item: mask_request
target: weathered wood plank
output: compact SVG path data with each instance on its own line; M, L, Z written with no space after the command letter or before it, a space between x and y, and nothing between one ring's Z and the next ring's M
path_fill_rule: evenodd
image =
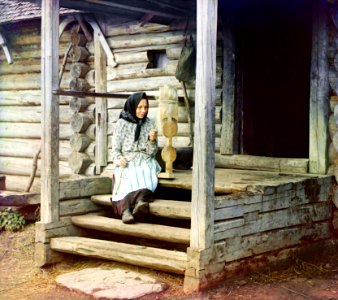
M33 205L40 204L40 194L34 193L20 192L0 191L0 206L14 206Z
M310 163L310 172L313 173L325 174L328 166L328 157L327 153L328 141L328 131L327 133L329 108L328 106L329 100L328 62L327 57L328 40L327 25L327 14L322 4L315 2L313 9L313 26L312 47L311 70L310 106L310 147L309 151Z
M102 167L107 165L107 152L108 148L107 133L107 103L106 98L96 98L96 105L95 116L96 128L95 151L95 157L96 173L100 175ZM94 37L95 59L95 91L105 93L107 92L107 84L106 86L107 78L107 57L101 45L99 33L95 31ZM115 61L110 64L116 65Z
M83 177L79 176L79 178L65 179L60 179L60 199L68 199L86 197L94 195L105 194L111 193L112 189L112 185L111 178L107 177Z
M62 238L53 238L51 241L51 248L58 251L92 257L107 259L149 268L181 274L183 274L186 268L186 253L142 246L132 245L107 241L77 237L66 237Z
M42 12L41 26L42 30L41 35L42 44L41 47L42 65L41 82L42 104L42 138L41 195L41 221L46 223L51 222L58 221L59 217L59 109L58 96L53 95L53 90L58 88L59 84L58 79L58 64L59 56L58 52L59 46L59 0L43 0L41 4Z
M196 81L194 147L192 189L191 228L191 241L190 245L192 248L203 249L210 248L213 243L213 235L214 211L213 202L215 190L215 173L214 169L215 165L214 147L215 133L215 108L216 64L217 24L217 1L209 1L197 0L197 43L196 47L197 51Z
M238 153L236 148L235 131L236 130L234 121L235 115L235 54L234 43L233 39L232 30L226 22L223 25L223 92L222 115L222 130L221 143L220 154L231 154Z
M84 215L82 216L76 216L72 217L72 221L75 225L83 228L92 229L123 235L127 235L142 238L152 239L170 242L175 243L190 244L190 229L160 225L151 224L143 223L137 223L136 225L124 224L121 220L98 216L88 215ZM157 234L160 232L162 234Z
M103 208L99 206L94 203L88 198L83 198L79 199L75 199L65 200L60 201L60 217L67 216L72 216L102 211Z

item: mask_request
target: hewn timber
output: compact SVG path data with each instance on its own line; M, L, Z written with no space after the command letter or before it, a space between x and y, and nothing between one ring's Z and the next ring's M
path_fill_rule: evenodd
M225 21L223 24L223 84L222 82L223 90L222 115L222 131L220 153L223 154L233 154L237 153L235 136L235 129L236 131L234 117L235 119L235 55L234 42L233 37L232 30L228 24Z
M310 106L310 147L309 151L310 163L310 172L313 173L325 174L328 166L328 158L327 154L328 144L328 135L327 128L329 108L328 105L329 94L328 69L327 51L328 45L327 20L327 15L325 10L321 4L316 2L313 7L313 24L312 47L311 70Z
M133 236L138 238L155 239L174 243L178 243L189 244L190 240L190 229L181 228L162 225L142 223L137 223L137 226L130 226L130 224L125 224L119 219L107 218L107 217L91 215L84 215L80 216L76 216L72 217L72 221L76 226L89 229L93 229L102 231L109 232L126 236ZM159 232L162 234L153 234Z
M133 245L114 242L77 237L65 237L61 238L52 238L51 243L51 248L58 251L92 257L107 259L149 268L181 274L183 274L186 268L186 259L187 261L186 253L142 246Z
M100 98L96 100L95 121L96 128L95 149L95 162L97 175L101 173L101 167L106 166L107 164L107 149L108 151L107 142L107 103L106 98ZM97 30L94 35L95 62L95 92L103 93L107 93L107 88L106 84L107 80L107 56L101 44L102 42L100 34ZM110 65L116 66L115 60L111 59Z
M89 213L98 212L103 210L103 208L99 206L94 203L88 198L79 198L81 199L76 199L64 200L60 201L60 217L67 216L72 216L85 214Z
M41 47L42 51L42 72L41 76L42 80L41 86L42 98L45 101L42 101L42 145L41 188L41 221L45 223L53 222L59 220L59 109L58 96L53 95L53 89L58 88L58 66L59 56L58 52L59 44L59 0L42 0L41 7L42 7L41 36L42 43Z

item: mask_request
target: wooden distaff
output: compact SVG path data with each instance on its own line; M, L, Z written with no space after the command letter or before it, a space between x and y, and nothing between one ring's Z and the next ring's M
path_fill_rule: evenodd
M159 178L174 178L173 171L173 163L176 159L177 154L175 149L172 145L172 138L177 134L178 126L177 128L178 116L178 110L177 93L176 89L170 86L166 85L160 88L159 108L160 118L160 122L162 129L163 134L167 139L167 144L162 150L161 154L162 158L165 163L165 172L159 174Z

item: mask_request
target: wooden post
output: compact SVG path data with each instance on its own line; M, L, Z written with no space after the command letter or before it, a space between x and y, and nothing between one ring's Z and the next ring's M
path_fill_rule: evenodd
M329 87L328 72L329 72L327 55L328 43L327 20L327 13L323 4L319 1L315 1L313 9L313 29L312 48L311 71L310 105L310 147L309 151L310 165L310 172L313 173L326 174L328 162L328 130L329 108Z
M202 0L197 0L197 61L195 99L195 125L192 190L191 217L191 226L190 247L187 252L187 268L185 273L184 286L184 291L198 290L204 285L207 278L207 274L206 267L212 258L214 238L214 210L215 152L215 133L216 63L217 21L217 12L218 0L212 0L208 1Z
M59 55L58 51L59 47L59 0L42 0L41 41L41 64L42 68L41 72L42 126L42 148L41 171L41 222L46 223L54 222L59 220L59 97L53 94L53 90L58 88L58 62Z
M238 147L236 144L234 131L239 129L234 127L235 109L235 59L234 42L232 32L226 21L223 24L223 77L222 89L223 91L222 104L222 126L221 137L220 154L231 154L238 153Z
M107 103L106 98L96 98L96 104L95 117L96 123L95 156L96 174L101 174L101 167L107 165L108 148L107 135ZM107 57L101 45L99 34L97 31L94 31L95 62L95 92L107 92L107 83L106 85L107 77L107 73L106 69L107 63Z
M197 0L197 60L195 102L195 128L193 170L192 195L191 247L201 249L209 248L213 243L213 227L214 209L213 205L214 195L215 137L215 96L216 92L215 88L216 76L216 46L217 24L217 0L207 1L201 0Z

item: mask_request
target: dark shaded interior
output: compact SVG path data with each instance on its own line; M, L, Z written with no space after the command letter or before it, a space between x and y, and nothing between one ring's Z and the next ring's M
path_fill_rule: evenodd
M237 109L239 145L240 153L244 154L275 157L308 158L309 149L309 111L310 73L312 32L311 19L311 0L306 0L242 1L235 2L231 1L223 1L221 9L223 15L230 23L233 30L236 48L236 103Z

